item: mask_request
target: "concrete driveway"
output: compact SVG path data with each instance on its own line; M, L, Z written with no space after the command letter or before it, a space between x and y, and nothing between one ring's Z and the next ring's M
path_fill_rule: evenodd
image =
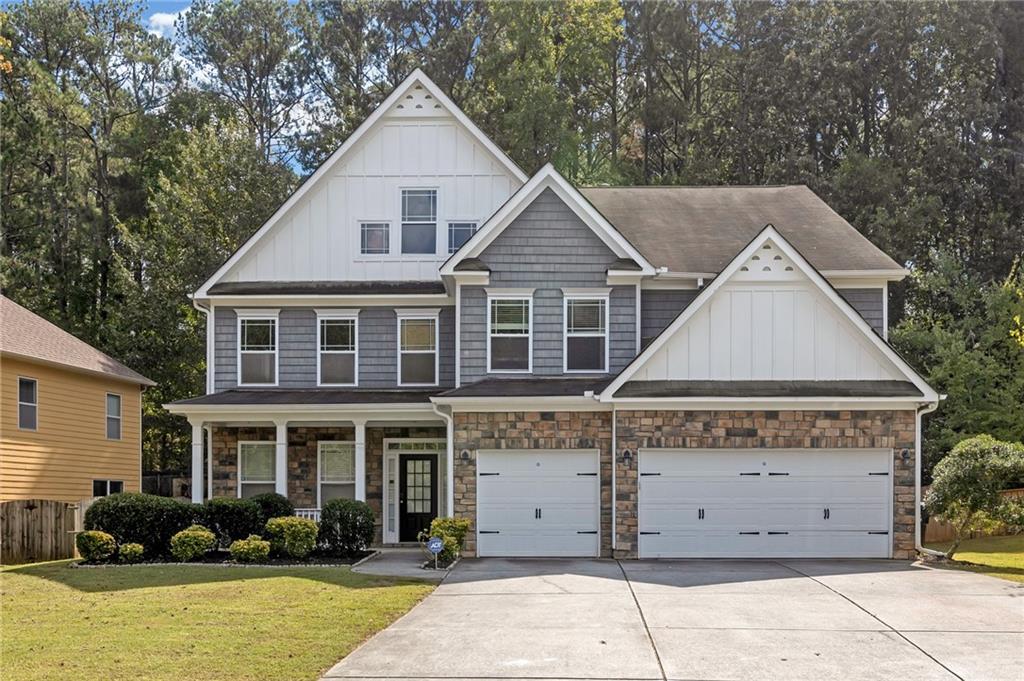
M830 679L1024 681L1024 586L984 576L888 561L766 561L703 560L657 561L482 559L463 561L425 602L333 667L324 678L363 679L667 679L824 681Z

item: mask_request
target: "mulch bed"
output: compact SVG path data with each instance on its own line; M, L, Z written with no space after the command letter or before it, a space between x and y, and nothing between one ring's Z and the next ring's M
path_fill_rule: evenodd
M160 566L211 566L209 565L236 567L338 567L352 565L373 554L375 551L365 551L355 556L345 557L323 556L314 555L304 560L299 560L284 558L269 558L265 561L257 563L238 563L233 560L228 551L219 550L201 558L185 563L177 562L172 559L164 558L146 560L130 564L116 562L93 564L80 561L71 564L72 567L89 568L103 567Z

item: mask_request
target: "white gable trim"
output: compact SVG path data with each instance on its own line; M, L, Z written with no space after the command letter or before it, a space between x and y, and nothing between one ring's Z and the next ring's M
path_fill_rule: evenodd
M490 217L464 245L444 263L440 270L441 275L456 275L456 264L467 258L478 257L503 231L524 210L546 189L551 189L619 258L630 258L641 266L641 272L630 272L635 275L654 275L655 269L582 195L549 163L542 168Z
M307 178L260 228L196 291L193 298L205 298L210 288L231 270L292 208L369 132L416 83L420 83L459 123L497 159L508 172L522 183L527 182L528 176L507 154L494 144L436 84L417 68L395 89L345 141L342 145Z
M770 223L750 242L671 324L610 383L600 394L600 401L605 402L614 401L614 393L627 382L714 296L767 241L772 241L790 260L796 268L806 276L827 299L831 301L886 359L893 363L922 393L924 402L937 402L940 398L937 392L879 336L851 305L843 299L825 279Z

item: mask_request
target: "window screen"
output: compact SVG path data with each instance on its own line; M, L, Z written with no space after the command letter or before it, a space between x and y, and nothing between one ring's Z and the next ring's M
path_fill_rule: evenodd
M399 360L400 383L404 385L413 385L418 384L433 385L437 383L436 368L437 355L436 319L411 319L400 319Z
M38 403L38 385L36 379L22 378L18 378L18 428L32 431L37 429Z
M356 381L356 319L334 319L320 319L320 383L327 385L354 385Z
M530 367L530 349L529 345L530 323L530 299L491 299L490 304L489 323L490 371L528 371Z
M116 394L106 394L106 438L116 440L121 439L121 396Z
M320 442L319 447L319 469L320 505L333 499L355 499L355 449L353 443L335 442Z
M239 492L241 497L246 498L275 491L275 442L265 443L239 443Z
M240 384L276 384L277 319L252 319L242 318L240 322L240 351L241 367Z
M603 299L570 298L566 302L566 342L565 347L567 371L606 371L607 317L607 301Z

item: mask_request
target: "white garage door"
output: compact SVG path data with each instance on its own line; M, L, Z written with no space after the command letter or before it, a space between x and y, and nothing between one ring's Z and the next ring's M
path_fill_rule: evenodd
M477 469L477 508L478 556L599 556L599 460L597 450L492 450L478 452Z
M886 557L890 556L891 501L891 450L696 450L640 449L639 552L641 557Z

